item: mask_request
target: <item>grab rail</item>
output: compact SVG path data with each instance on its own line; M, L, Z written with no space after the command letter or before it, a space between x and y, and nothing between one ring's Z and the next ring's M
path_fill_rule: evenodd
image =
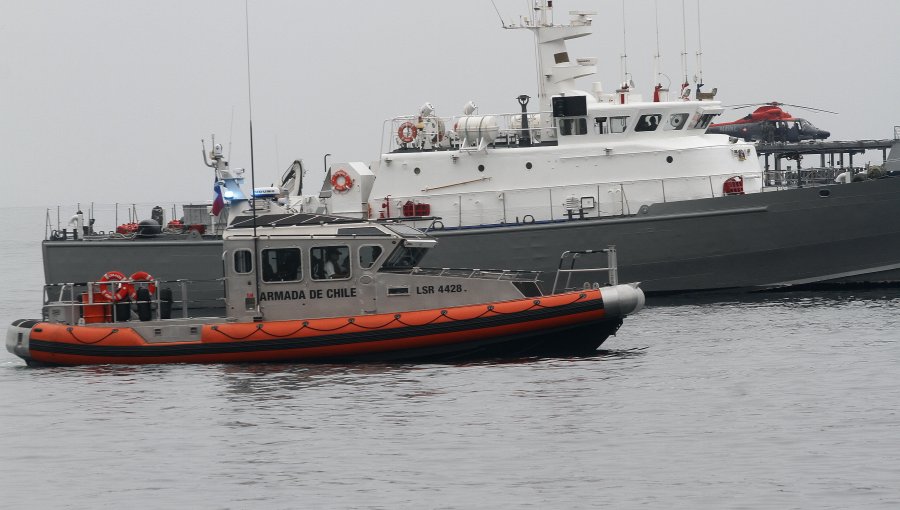
M44 302L42 308L42 316L44 320L50 320L50 310L61 306L69 309L68 322L82 322L84 318L84 309L89 306L110 306L109 316L113 322L119 322L119 305L148 304L155 307L156 320L163 320L163 304L179 305L182 319L188 317L189 304L197 304L203 301L189 299L188 288L190 284L210 284L224 282L224 277L210 280L188 280L184 279L174 280L126 280L102 282L97 281L44 284ZM94 300L95 295L104 286L111 286L113 292L117 292L122 284L136 284L156 289L149 300L122 301L110 300ZM179 292L179 299L163 299L161 293L164 289L163 284L174 284ZM82 301L81 296L85 296L87 301ZM216 298L215 301L221 301L225 298ZM168 286L167 289L171 290L173 286Z
M570 289L572 275L576 273L603 272L607 272L609 276L609 284L614 286L618 284L618 273L616 247L612 245L607 248L599 250L569 250L562 253L552 288L551 294L556 294L559 280L561 274L566 274L566 283L563 289ZM598 254L603 253L607 255L607 267L597 268L593 268L575 269L575 264L578 258L584 255ZM571 262L569 268L563 268L568 258Z

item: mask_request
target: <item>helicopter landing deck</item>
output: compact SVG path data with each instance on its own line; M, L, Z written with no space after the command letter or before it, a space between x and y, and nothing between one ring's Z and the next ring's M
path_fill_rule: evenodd
M774 157L775 170L781 170L781 159L797 160L801 156L816 155L821 156L821 167L841 168L854 166L853 157L871 150L882 150L882 162L886 162L888 158L888 150L899 141L890 139L884 140L827 141L783 142L757 142L757 151L759 156L763 157L766 171L770 170L770 156ZM826 156L830 158L826 163ZM845 166L845 154L847 157Z

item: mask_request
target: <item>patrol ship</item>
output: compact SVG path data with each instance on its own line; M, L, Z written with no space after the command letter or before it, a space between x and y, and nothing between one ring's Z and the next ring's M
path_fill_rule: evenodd
M571 57L565 44L592 32L592 12L573 11L568 25L554 24L552 3L536 0L531 14L509 29L533 32L539 60L537 110L528 96L520 96L514 112L484 115L470 102L459 116L441 117L431 103L384 123L382 155L373 163L348 162L331 165L319 194L301 194L302 169L296 164L283 176L280 198L291 211L333 214L384 221L399 219L427 231L442 243L424 262L436 266L520 267L543 271L555 270L559 246L581 249L614 243L622 257L621 278L639 282L648 294L736 289L751 290L802 285L862 284L900 281L900 225L887 219L900 216L900 179L892 178L804 188L767 187L754 145L723 135L707 134L707 127L723 110L714 93L686 90L672 98L658 87L647 101L627 81L607 92L599 81L582 91L574 81L596 74L596 59ZM83 281L103 272L105 260L135 270L146 268L170 278L220 278L220 239L145 239L50 241L43 243L46 282Z

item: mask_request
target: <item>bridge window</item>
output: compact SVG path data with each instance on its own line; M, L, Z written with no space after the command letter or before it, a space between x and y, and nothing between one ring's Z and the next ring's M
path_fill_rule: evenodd
M694 124L691 128L694 129L706 129L712 121L718 114L702 114L699 118Z
M348 246L324 246L310 249L311 263L312 280L343 279L350 278L350 250Z
M359 261L361 269L367 269L373 266L381 255L382 251L382 247L379 245L367 245L359 247Z
M583 118L563 118L558 120L560 131L561 136L578 135L583 135L587 134L587 119L582 117Z
M246 274L251 273L253 269L252 262L252 253L248 250L236 250L234 253L234 269L237 274Z
M629 121L629 116L620 116L616 117L610 117L610 133L623 133L627 130Z
M279 248L277 249L266 249L262 250L261 262L262 278L264 282L293 282L302 280L301 265L301 252L299 248Z
M647 115L641 115L635 127L635 132L640 132L655 131L659 125L662 115L660 114L649 114Z
M675 113L670 116L668 122L664 126L664 130L679 130L683 129L687 121L689 114L687 113Z
M428 248L400 245L392 252L382 266L380 271L407 271L417 266L428 250Z

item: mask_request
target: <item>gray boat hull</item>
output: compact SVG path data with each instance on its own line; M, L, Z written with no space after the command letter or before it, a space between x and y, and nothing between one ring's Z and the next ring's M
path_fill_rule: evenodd
M628 217L431 231L441 242L421 263L433 267L511 268L545 271L544 284L549 287L563 250L592 249L617 246L620 282L639 282L646 293L670 293L727 289L756 289L805 284L900 282L900 177L855 183L657 204ZM208 280L222 277L221 240L208 239L187 241L134 240L78 241L48 241L44 243L45 280L49 283L95 280L111 268L126 272L144 270L163 280L185 279ZM221 285L213 284L200 297L207 300L222 296ZM605 275L596 274L585 281L606 281Z
M191 302L190 308L224 308L224 287L223 283L222 242L220 238L209 237L200 239L187 237L177 240L155 238L127 240L123 239L44 241L42 245L45 281L49 284L97 281L108 271L116 270L128 275L138 271L146 271L158 280L173 282L177 280L191 280L199 283L192 283L187 297ZM177 299L181 300L178 283L171 283Z
M634 216L612 219L570 221L559 223L435 232L441 243L422 263L440 266L451 264L473 267L518 267L555 272L562 249L595 249L615 244L618 252L620 281L639 282L646 293L668 293L723 289L753 289L817 283L851 283L900 281L900 179L884 179L841 185L787 190L691 201L655 204Z

